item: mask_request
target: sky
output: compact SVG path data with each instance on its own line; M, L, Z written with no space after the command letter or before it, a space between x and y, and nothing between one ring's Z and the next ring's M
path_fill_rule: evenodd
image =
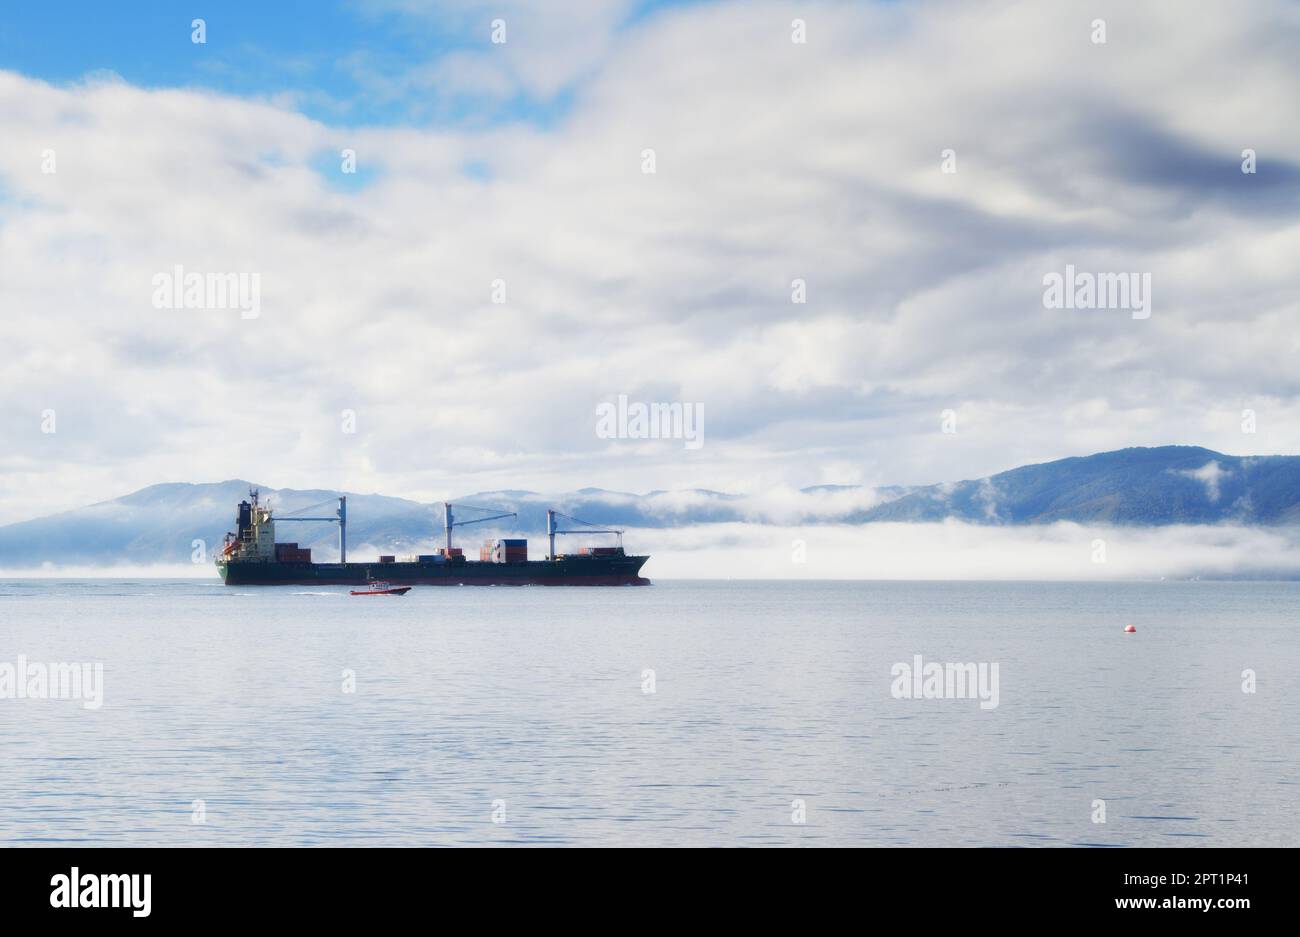
M106 4L53 2L6 10L0 29L0 524L118 496L153 483L247 478L270 486L374 491L428 501L486 489L711 489L748 494L825 484L926 484L982 476L1018 465L1136 445L1193 444L1235 454L1300 452L1300 80L1300 5L1287 0L1222 3L1148 2L558 3L358 0L334 3ZM1150 309L1049 307L1044 278L1071 270L1147 277ZM700 443L601 432L599 409L619 400L693 407ZM156 284L184 273L243 278L249 302L166 308Z

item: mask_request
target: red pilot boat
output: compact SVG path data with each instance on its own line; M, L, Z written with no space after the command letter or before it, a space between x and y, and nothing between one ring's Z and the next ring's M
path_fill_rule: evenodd
M404 595L413 587L409 586L400 586L394 587L390 583L382 581L375 581L368 584L368 588L364 590L351 590L350 594L354 596L379 595Z

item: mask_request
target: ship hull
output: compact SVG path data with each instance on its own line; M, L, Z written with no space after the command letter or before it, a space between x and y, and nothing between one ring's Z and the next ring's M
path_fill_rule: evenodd
M429 562L385 563L290 563L235 560L217 565L226 586L284 585L363 585L377 579L396 585L507 585L581 586L649 585L651 581L640 576L640 569L649 558L645 556L619 556L615 557L562 557L554 561L529 561L513 563L470 562L434 563Z

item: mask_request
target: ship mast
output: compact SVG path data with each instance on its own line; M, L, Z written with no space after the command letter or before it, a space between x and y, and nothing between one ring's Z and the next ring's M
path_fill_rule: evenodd
M555 560L555 535L580 534L616 534L619 548L623 548L622 537L624 532L622 529L600 528L595 524L552 510L547 510L547 528L549 544L549 554L548 559ZM567 530L557 528L556 523L557 516L583 526L582 529Z
M465 526L510 517L517 517L516 512L505 512L468 520L455 520L452 504L444 502L444 522L446 538L446 549L449 553L452 549L452 529L458 526ZM476 511L493 510L492 508L483 508L461 505L463 509Z
M283 516L277 518L277 522L312 522L310 521L337 523L339 527L339 545L340 563L346 563L346 522L347 518L346 501L346 496L339 496L337 509L334 516ZM303 510L321 506L329 502L322 502L317 505L312 505ZM257 505L257 493L253 492L253 504Z
M338 513L339 523L339 540L340 562L342 564L346 563L346 496L339 496L339 503Z

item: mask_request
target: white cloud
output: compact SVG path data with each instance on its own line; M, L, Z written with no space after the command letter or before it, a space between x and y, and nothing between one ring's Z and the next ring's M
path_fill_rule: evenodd
M388 101L423 96L464 97L485 102L500 101L518 93L547 100L593 72L613 53L616 31L634 9L631 0L547 0L546 4L523 0L364 0L360 6L372 14L395 12L406 17L408 27L419 31L434 22L468 39L469 45L425 64L396 70L378 52L358 53L348 61L355 77L370 93ZM494 23L503 22L505 42L492 42Z
M329 127L274 104L192 91L145 91L114 80L59 88L0 71L0 336L7 353L0 380L0 522L113 496L156 481L254 477L275 485L373 490L420 499L489 488L720 489L778 503L793 489L820 483L920 484L980 476L1022 463L1128 445L1195 443L1242 454L1286 451L1300 432L1300 388L1294 380L1300 236L1297 220L1300 87L1293 79L1300 11L1282 1L1208 6L1190 18L1179 3L1020 4L806 4L809 44L789 43L790 7L766 2L675 8L618 30L625 5L601 6L590 34L578 14L551 22L531 45L524 6L500 89L575 87L572 113L550 131L504 125L477 131ZM602 441L593 434L595 403L620 392L637 399L701 401L710 414L705 448ZM1081 269L1153 272L1153 318L1042 308L1041 275L1070 261ZM152 309L149 278L179 262L189 269L261 273L263 315ZM346 146L380 176L358 192L341 191L318 173ZM1243 178L1237 156L1248 145L1261 153L1261 174ZM1092 46L1086 24L1107 17L1110 43ZM1259 432L1242 435L1239 410L1258 405ZM942 148L958 150L958 173L939 173ZM939 432L940 410L959 412L957 435ZM808 303L790 303L792 278L808 281ZM489 302L494 278L507 280L509 304ZM642 175L640 152L655 148L659 172ZM356 410L358 433L340 433L341 410ZM58 411L58 433L40 432L44 409ZM57 151L58 173L40 172L43 150Z
M1217 460L1212 460L1197 469L1181 470L1173 473L1199 481L1205 486L1207 498L1212 502L1218 502L1220 495L1219 485L1221 480L1232 475L1232 471L1222 469Z

